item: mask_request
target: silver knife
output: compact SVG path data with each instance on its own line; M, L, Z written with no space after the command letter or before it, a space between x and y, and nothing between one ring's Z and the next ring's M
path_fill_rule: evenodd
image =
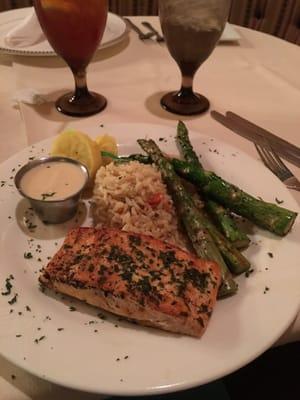
M229 112L224 115L216 111L212 111L211 116L217 121L239 135L247 139L252 142L256 143L262 146L270 145L271 144L273 148L277 153L288 161L299 167L300 167L300 148L282 139L260 127L244 119L233 113Z
M161 35L160 34L148 21L142 21L142 25L149 29L152 32L156 35L156 41L159 42L164 42L164 37Z

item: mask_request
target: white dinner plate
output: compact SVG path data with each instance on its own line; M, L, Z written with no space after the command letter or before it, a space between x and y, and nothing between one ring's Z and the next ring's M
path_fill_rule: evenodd
M18 55L35 56L55 56L56 54L47 40L45 40L35 45L19 48L8 46L5 41L5 35L32 12L32 7L25 7L27 8L15 9L0 13L0 53L6 53ZM107 23L99 49L102 49L113 45L124 39L127 35L128 31L125 23L123 19L117 15L112 13L108 13Z
M78 224L89 225L88 201L78 217L70 223L58 226L42 225L32 213L27 202L20 197L13 185L13 178L17 169L31 158L46 154L53 140L47 140L29 147L0 165L0 223L1 227L0 248L0 276L1 292L5 291L5 280L13 275L11 296L0 295L0 353L13 363L38 376L61 385L86 391L114 395L138 395L162 393L185 389L210 382L244 366L270 347L285 331L293 321L299 308L300 254L300 228L299 217L292 231L283 239L254 227L251 236L253 243L245 253L251 261L254 271L248 278L243 275L238 278L239 292L234 297L218 301L207 330L201 339L173 334L124 322L108 314L106 319L98 318L99 309L47 292L39 291L38 278L39 270L60 246L69 227ZM205 166L254 195L269 201L283 201L283 206L297 211L297 204L284 186L259 162L229 145L199 133L191 132L191 139ZM162 149L171 153L177 152L174 140L175 127L141 124L111 124L100 128L96 126L86 132L92 136L104 132L115 136L119 144L119 154L128 154L140 151L135 139L142 137L150 137L156 140ZM84 130L84 120L71 125ZM18 293L16 304L8 304ZM23 257L30 252L34 258Z

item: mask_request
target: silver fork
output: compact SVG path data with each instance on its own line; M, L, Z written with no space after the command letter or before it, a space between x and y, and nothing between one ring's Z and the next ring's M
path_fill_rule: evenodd
M300 191L300 183L299 181L282 161L276 153L271 147L263 147L257 144L255 144L256 149L265 166L269 168L289 189L293 189L299 191Z
M144 41L149 39L156 35L153 31L145 33L140 30L138 26L133 23L130 19L126 17L126 19L124 16L124 19L128 24L138 35L140 40Z

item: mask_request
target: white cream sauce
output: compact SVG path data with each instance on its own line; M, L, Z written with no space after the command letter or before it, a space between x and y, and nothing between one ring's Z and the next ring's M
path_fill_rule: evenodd
M86 177L84 173L79 166L70 162L53 161L38 165L25 173L20 182L20 187L24 194L34 199L47 201L62 200L73 195L77 192L84 186Z

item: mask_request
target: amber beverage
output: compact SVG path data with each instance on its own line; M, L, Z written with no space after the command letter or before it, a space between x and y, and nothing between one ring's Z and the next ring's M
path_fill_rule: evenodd
M62 57L70 67L75 77L76 89L72 96L69 95L69 99L65 98L57 102L57 108L61 111L70 115L89 115L99 111L105 107L102 97L101 105L94 104L99 102L99 95L88 92L86 85L86 68L91 60L103 36L106 24L108 9L108 4L107 0L34 0L34 6L41 26L49 42L58 55ZM80 105L77 101L81 101Z

